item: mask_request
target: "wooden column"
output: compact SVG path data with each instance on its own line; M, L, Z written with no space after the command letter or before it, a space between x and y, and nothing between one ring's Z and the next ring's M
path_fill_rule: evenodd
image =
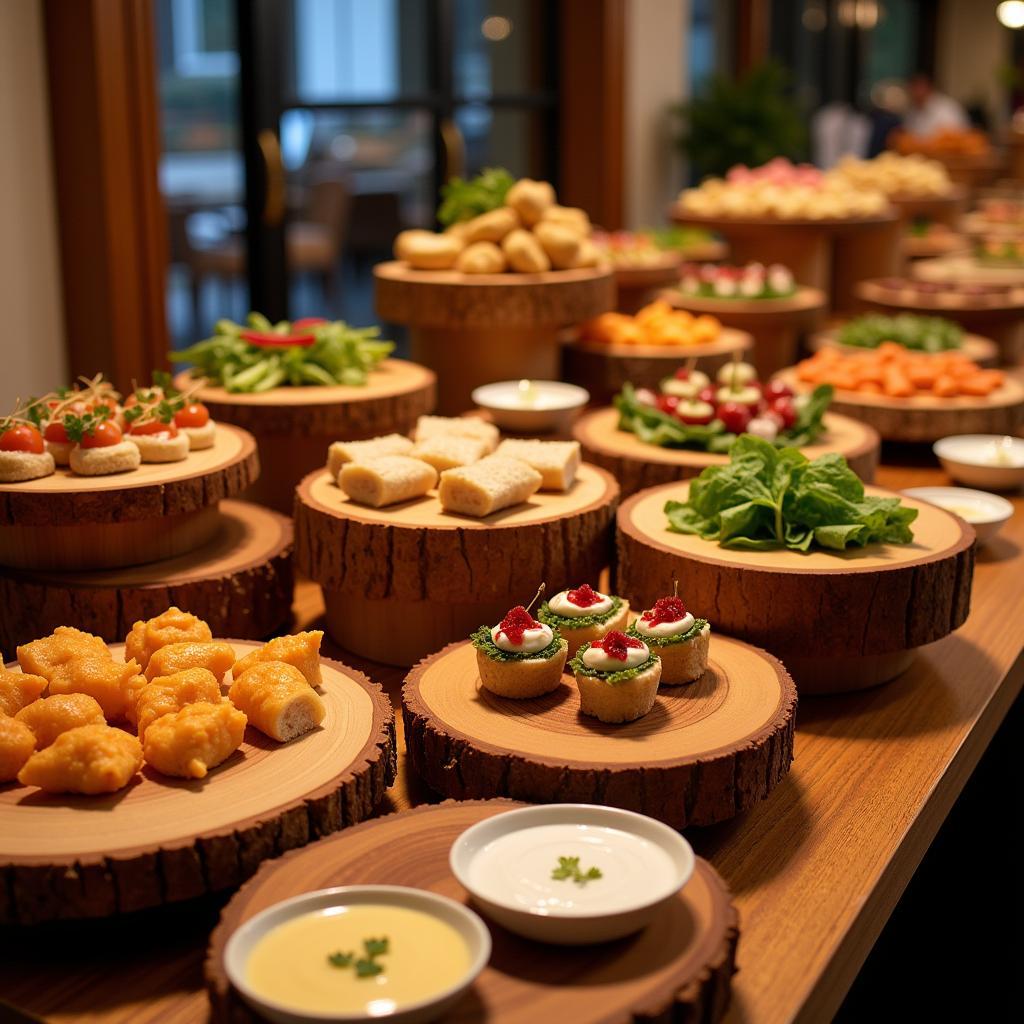
M103 372L123 388L133 379L148 380L154 367L163 363L167 345L164 295L167 259L166 223L158 181L159 145L153 10L150 0L45 0L44 15L69 369L73 375Z

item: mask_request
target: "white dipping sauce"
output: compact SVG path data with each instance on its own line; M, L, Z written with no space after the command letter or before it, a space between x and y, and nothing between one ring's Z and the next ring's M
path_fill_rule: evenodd
M494 903L514 906L532 913L583 916L623 912L651 903L651 892L663 892L678 876L678 870L669 855L654 843L628 832L606 827L562 823L523 829L500 836L480 849L470 865L469 878L472 888ZM603 877L580 885L570 880L557 881L550 877L562 857L578 857L581 872L597 866Z

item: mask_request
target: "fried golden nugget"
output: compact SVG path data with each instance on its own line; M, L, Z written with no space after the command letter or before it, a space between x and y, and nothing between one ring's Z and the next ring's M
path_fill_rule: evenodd
M148 663L145 674L149 681L162 676L169 676L188 668L204 668L210 670L220 683L237 658L232 644L223 641L211 642L184 642L167 645L154 652Z
M308 684L304 676L295 666L281 662L260 662L247 669L233 681L229 693L229 700L247 715L250 724L275 740L286 742L318 726L325 716L326 711L322 699Z
M179 777L201 779L213 768L225 761L241 744L247 721L246 715L237 709L229 702L212 703L203 701L189 704L177 712L165 715L150 724L146 730L143 746L146 762L162 774Z
M194 615L172 606L153 619L136 621L125 641L125 659L134 658L145 671L153 653L163 647L173 644L189 642L209 642L213 640L212 632L208 624Z
M248 669L257 663L273 661L286 663L294 666L301 672L310 686L319 686L322 682L320 667L320 647L324 631L313 630L273 639L260 648L250 653L238 661L231 671L236 679Z
M0 784L17 778L19 772L35 750L36 741L32 730L22 722L6 715L0 715Z
M99 637L72 627L60 626L51 635L17 647L17 659L23 671L51 680L58 670L72 660L84 657L113 659L105 642Z
M18 712L15 718L29 727L34 734L36 747L41 750L52 744L60 734L83 725L105 724L105 716L102 708L95 698L85 693L76 692L59 694L35 701Z
M0 714L13 716L23 708L39 698L48 686L48 680L42 676L10 671L0 666Z
M178 712L187 705L198 702L219 703L222 697L220 685L212 672L202 667L183 670L168 676L158 677L144 687L137 695L133 713L129 716L136 726L140 740L144 738L147 728L160 717Z
M81 657L62 665L55 671L50 683L50 694L84 693L93 697L100 705L108 721L123 720L134 705L136 694L146 683L137 662L132 660L125 663L97 657Z
M36 786L47 792L92 794L111 793L125 787L142 765L142 748L137 738L117 728L107 725L94 724L75 728L61 734L49 747L33 754L18 774L18 779L22 784Z

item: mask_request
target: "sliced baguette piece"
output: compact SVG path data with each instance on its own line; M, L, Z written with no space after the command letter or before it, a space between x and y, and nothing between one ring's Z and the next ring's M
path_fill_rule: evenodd
M414 439L417 444L439 435L451 435L475 438L486 442L488 453L492 453L498 445L500 434L498 428L493 424L475 417L448 417L425 415L419 417L414 433Z
M701 678L708 666L711 627L707 624L694 639L683 643L658 644L657 638L642 637L654 653L658 654L662 662L662 684L667 685L679 685L693 682Z
M308 683L300 670L291 664L269 661L257 663L243 672L233 681L228 694L230 702L247 716L248 723L275 740L287 742L317 727L326 716L326 709L321 698Z
M441 434L430 438L414 446L410 452L411 456L428 463L439 473L446 470L475 463L488 454L489 449L486 442L481 439L454 435Z
M606 723L618 723L632 721L644 716L653 708L662 671L661 661L657 660L650 668L623 682L612 684L600 678L576 671L575 676L580 695L580 710L585 714L593 716Z
M49 476L55 472L55 458L48 450L41 453L10 451L0 451L0 482L5 483L21 482Z
M531 439L506 439L499 444L496 455L519 459L537 470L542 476L541 490L567 491L573 484L581 462L581 449L578 441L547 441Z
M127 434L125 439L137 446L144 463L165 463L185 460L189 453L191 446L188 435L180 431L175 437L143 434L137 435Z
M489 691L497 695L517 699L527 699L543 695L556 689L560 684L568 652L568 645L562 640L556 653L548 658L534 658L510 661L498 661L491 658L483 651L477 649L477 662L481 685Z
M425 495L437 482L437 471L427 463L406 455L386 455L359 462L345 463L338 475L338 485L353 501L378 508Z
M142 459L138 446L130 441L124 440L115 445L97 448L84 449L77 445L72 449L69 459L70 468L75 474L88 476L113 474L137 469L141 464Z
M386 455L408 454L413 449L413 441L402 435L394 433L360 441L336 441L328 447L327 470L336 481L342 466L350 462L357 462Z
M448 470L441 474L438 495L443 510L481 518L500 510L527 500L539 489L542 481L541 474L521 460L491 455L471 465Z

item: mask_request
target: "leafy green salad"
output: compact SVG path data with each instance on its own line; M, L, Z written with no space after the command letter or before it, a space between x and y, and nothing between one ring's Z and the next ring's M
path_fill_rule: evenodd
M437 215L439 222L446 227L459 222L467 220L505 205L506 195L516 180L504 168L487 168L474 178L467 180L457 177L451 178L441 189L442 200Z
M963 331L958 324L942 318L903 314L892 316L877 314L869 314L849 321L839 330L838 341L844 345L865 348L876 348L884 342L894 342L908 349L930 352L939 352L958 348L962 345Z
M914 539L910 526L918 511L901 505L899 498L866 496L863 485L842 456L831 452L811 461L794 448L779 448L753 435L743 435L732 444L729 464L706 468L690 485L687 502L668 500L664 507L670 531L696 535L727 548L758 550L785 548L805 552L817 547L831 552L876 543L906 544Z

